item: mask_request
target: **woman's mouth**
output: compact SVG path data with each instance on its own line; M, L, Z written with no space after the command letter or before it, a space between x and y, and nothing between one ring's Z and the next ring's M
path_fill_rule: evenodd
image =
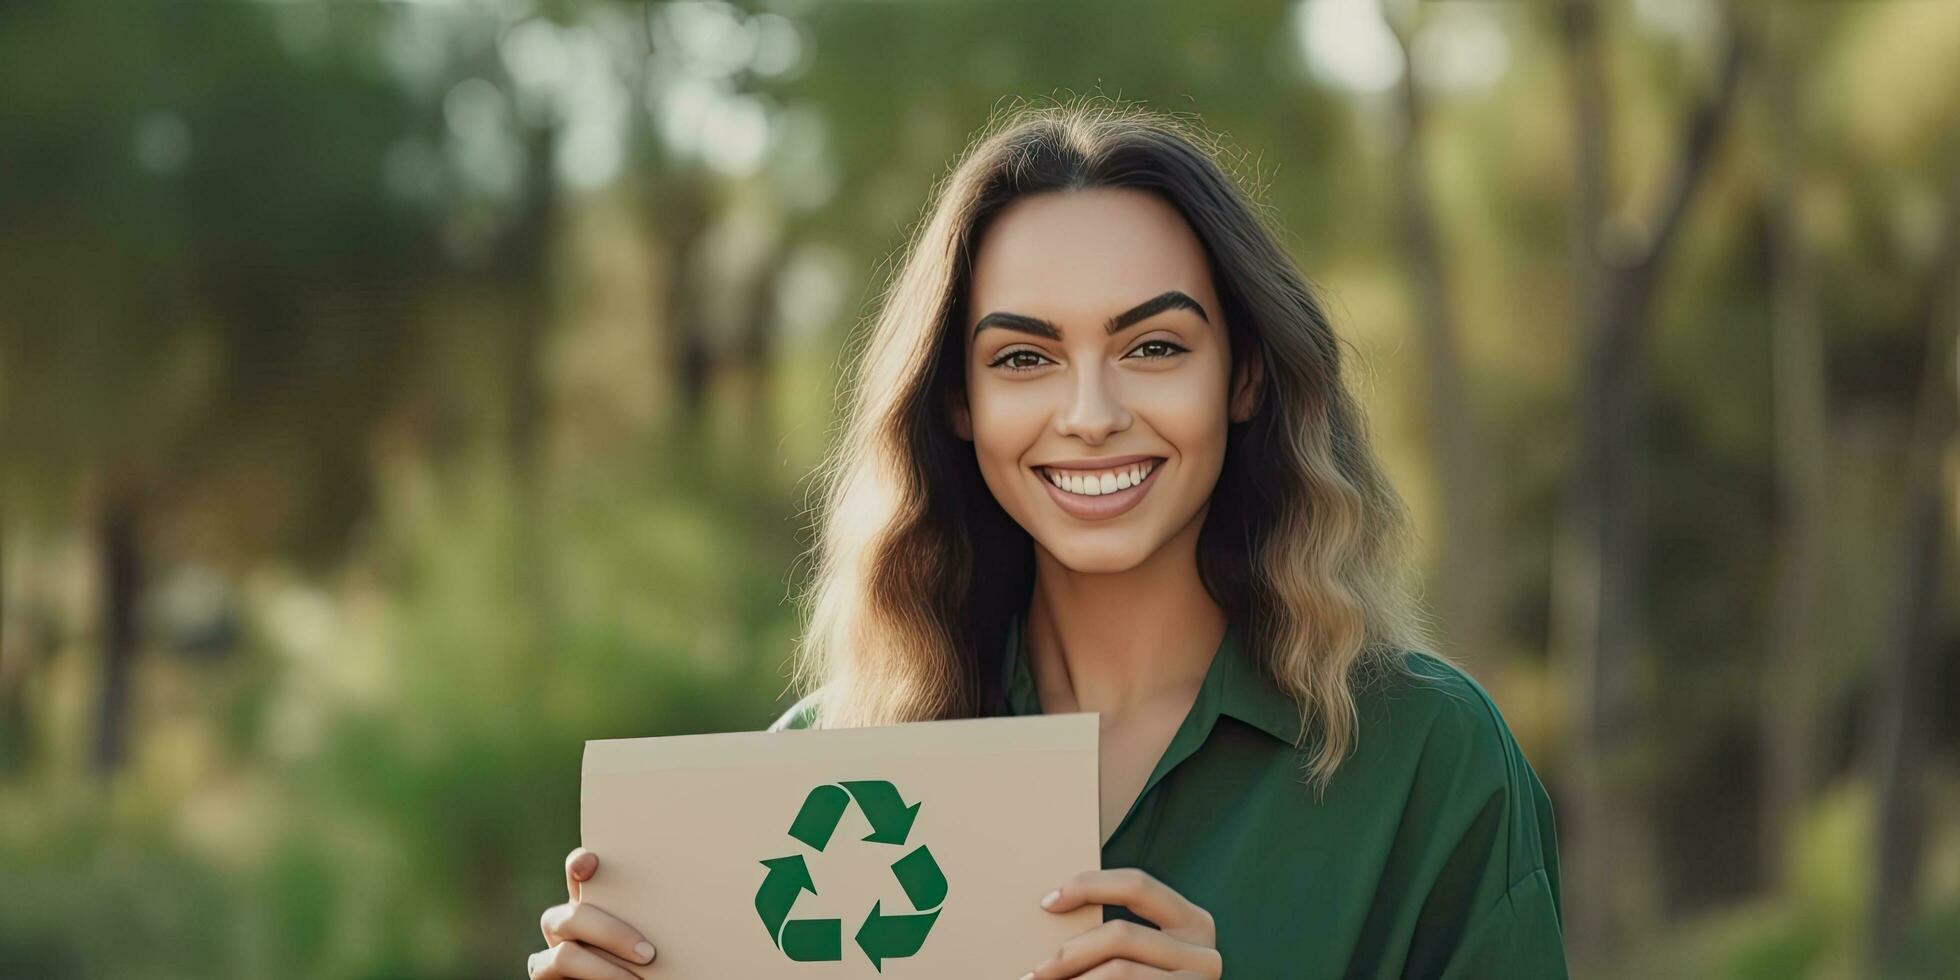
M1157 470L1165 460L1161 457L1153 457L1121 466L1090 470L1043 466L1033 468L1059 507L1072 516L1087 520L1108 519L1126 512L1138 504L1149 490Z

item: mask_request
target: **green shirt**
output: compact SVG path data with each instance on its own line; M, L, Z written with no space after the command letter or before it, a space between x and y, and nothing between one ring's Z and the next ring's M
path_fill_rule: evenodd
M1357 692L1359 726L1355 750L1339 768L1319 802L1300 776L1302 756L1292 744L1301 727L1295 704L1252 658L1235 625L1229 627L1191 708L1130 809L1102 850L1103 868L1140 867L1213 914L1226 977L1253 980L1312 978L1565 977L1554 817L1547 795L1486 692L1460 669L1426 652L1411 651L1402 674L1391 672ZM1022 633L1024 613L1009 627L1002 715L1042 713ZM770 729L808 727L814 713L808 698L785 713ZM1140 919L1121 906L1105 906L1104 919Z

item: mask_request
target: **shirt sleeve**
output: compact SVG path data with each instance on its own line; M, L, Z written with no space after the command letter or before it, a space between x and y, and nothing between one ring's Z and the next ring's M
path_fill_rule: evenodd
M1568 978L1564 951L1555 822L1549 797L1489 696L1464 674L1448 685L1454 696L1437 712L1427 736L1412 801L1424 811L1422 840L1429 874L1405 975L1470 980L1477 978Z
M1473 978L1565 978L1569 976L1563 949L1561 926L1556 890L1548 871L1540 868L1511 886L1497 904L1474 918L1461 944L1453 951L1441 976L1447 980L1469 980Z

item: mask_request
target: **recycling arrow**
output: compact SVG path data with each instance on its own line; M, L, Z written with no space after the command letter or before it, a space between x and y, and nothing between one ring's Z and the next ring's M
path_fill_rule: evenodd
M885 960L912 956L920 950L940 912L948 890L947 880L927 846L921 844L888 866L914 909L908 913L886 914L877 900L854 934L855 942L879 973ZM817 786L807 794L788 831L790 837L820 853L826 848L845 810L855 801L873 830L863 842L905 846L922 804L907 804L895 786L884 780L857 780ZM842 959L842 921L837 919L793 919L789 917L802 892L818 893L803 854L761 860L768 872L756 894L755 907L774 944L793 961L836 961Z
M824 849L838 822L850 802L850 795L843 789L834 785L824 785L813 789L800 809L789 831L791 836L820 852Z
M817 892L802 855L792 856L762 861L770 871L755 899L756 907L778 946L794 960L835 960L841 957L841 920L833 919L787 921L788 914L802 891Z
M907 808L895 787L886 780L844 782L843 786L857 802L874 829L873 833L862 839L871 842L903 844L922 804L916 803Z
M880 915L881 903L874 903L873 909L856 933L855 940L878 971L882 973L882 959L912 956L920 949L938 913L938 909L922 914Z
M925 844L891 865L892 871L916 909L924 909L938 906L944 900L947 890L947 881Z

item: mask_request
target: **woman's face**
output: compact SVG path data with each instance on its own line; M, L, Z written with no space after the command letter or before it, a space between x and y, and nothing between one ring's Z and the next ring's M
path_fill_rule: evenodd
M1053 557L1077 572L1108 573L1133 569L1186 529L1199 527L1223 463L1229 421L1247 418L1252 384L1232 385L1232 354L1202 244L1174 207L1154 194L1124 188L1031 194L1006 206L986 229L975 254L965 324L966 403L950 406L955 432L973 443L983 477L1000 505ZM1238 389L1228 416L1228 385Z

